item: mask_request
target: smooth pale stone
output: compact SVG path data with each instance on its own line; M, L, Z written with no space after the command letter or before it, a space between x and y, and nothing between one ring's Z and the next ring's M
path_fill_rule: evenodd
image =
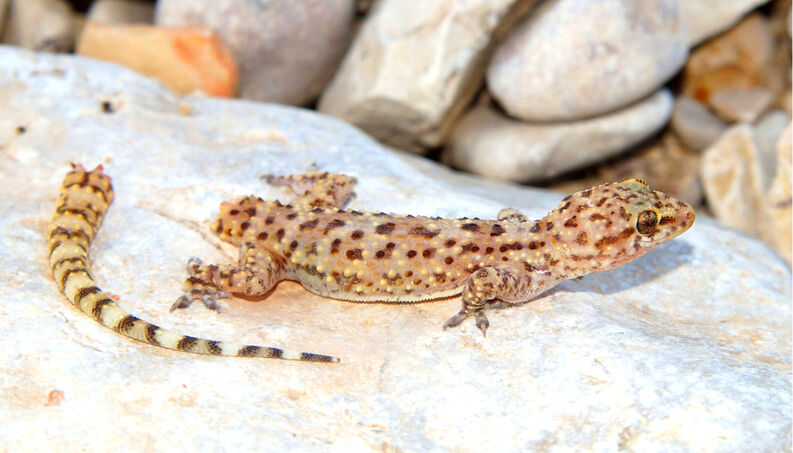
M791 176L791 160L793 152L791 145L791 127L789 124L779 140L777 150L776 173L766 196L769 221L769 227L764 229L764 237L775 249L781 255L791 264L793 245L793 234L791 230L793 211L791 207L793 196L791 187L793 183Z
M85 25L79 39L77 50L78 54L116 63L161 80L179 93L187 93L198 90L213 96L229 97L235 94L237 83L237 67L232 55L219 38L208 28L170 28L145 25L107 25L89 21Z
M697 151L703 150L717 139L727 128L727 124L712 113L701 103L687 96L681 95L676 98L670 121L670 126L680 139L689 149Z
M599 117L571 122L545 123L532 123L515 120L506 116L489 106L481 105L468 112L457 125L442 156L444 162L467 171L494 179L524 182L538 181L603 160L622 151L652 134L665 125L671 113L673 102L670 92L663 90L635 104L618 111Z
M676 0L641 2L630 0L550 0L541 3L525 20L514 28L505 42L498 47L487 70L487 86L499 103L512 117L533 121L574 120L603 114L630 104L657 90L682 67L688 54L685 28Z
M76 30L74 14L68 2L61 0L11 0L10 6L2 42L33 50L52 52L67 52L73 50Z
M767 19L758 12L748 16L728 31L710 40L693 50L685 66L683 77L682 93L704 103L708 103L711 96L715 93L725 90L757 87L763 85L765 76L773 57L775 45L773 35Z
M773 95L770 89L763 87L757 87L755 88L747 88L724 90L713 93L709 101L712 108L723 117L731 121L738 122L753 122L770 106L773 99Z
M753 138L757 147L764 173L770 176L777 172L776 168L779 162L778 151L780 140L784 132L789 126L791 119L790 115L786 112L782 110L770 110L757 120L753 127Z
M727 29L736 23L749 11L767 2L769 0L680 0L680 4L685 16L689 38L688 42L693 47L707 38Z
M153 22L154 14L154 4L150 2L139 0L95 0L92 4L87 15L89 20L109 24L129 24L140 23L149 24Z
M299 1L279 0L158 0L155 23L166 26L205 26L214 30L231 50L239 66L239 97L253 100L298 105L305 105L315 99L332 77L347 47L354 16L354 0L303 0Z
M359 180L348 209L435 216L491 218L510 205L536 219L560 202L564 194L482 180L412 156L399 156L344 122L303 109L198 96L178 96L158 83L119 66L79 57L37 54L0 46L0 249L0 449L16 451L421 451L787 451L790 445L791 383L791 271L785 262L759 241L729 229L700 213L687 233L617 270L567 281L544 296L522 306L487 312L492 326L484 338L470 319L457 329L442 330L440 325L460 308L459 298L416 304L373 304L336 301L312 295L293 282L281 282L263 302L227 299L220 314L198 305L170 314L167 308L180 293L189 256L217 263L237 262L237 248L218 241L209 228L221 201L251 194L287 202L293 195L258 178L264 173L291 174L313 168L355 176ZM78 312L58 293L47 266L46 234L58 191L69 162L103 166L113 180L116 195L91 250L93 276L132 313L189 334L339 355L343 362L334 365L207 357L164 350L127 340Z
M759 236L764 218L764 190L768 183L770 176L765 172L760 155L754 142L752 128L747 124L739 124L730 128L712 145L704 152L701 169L701 174L708 205L717 218L726 225L739 229L755 236Z
M0 39L3 35L6 24L6 19L9 7L11 0L0 0Z
M534 4L536 0L474 0L462 2L454 0L380 0L369 13L336 75L321 97L318 108L321 112L341 118L359 127L382 142L404 150L424 153L424 148L442 145L452 127L481 85L485 62L491 50L491 43L505 32Z

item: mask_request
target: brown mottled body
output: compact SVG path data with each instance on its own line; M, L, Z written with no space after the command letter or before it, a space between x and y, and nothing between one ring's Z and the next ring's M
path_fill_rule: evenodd
M186 284L187 293L173 307L184 307L197 299L214 308L214 297L225 297L228 293L249 297L265 295L279 280L295 280L313 293L332 298L354 301L415 302L462 294L463 309L446 323L445 327L457 325L469 315L475 315L478 326L484 333L489 325L482 309L491 300L513 303L528 301L560 282L592 272L612 269L637 257L687 230L694 221L694 211L686 204L649 188L645 182L633 179L599 186L568 196L542 220L530 221L513 209L504 209L496 220L446 219L340 210L351 193L353 180L345 176L317 172L305 175L267 178L270 183L289 186L300 196L287 205L250 196L231 203L223 203L213 229L223 239L240 247L239 265L211 266L193 260L189 266L191 275Z

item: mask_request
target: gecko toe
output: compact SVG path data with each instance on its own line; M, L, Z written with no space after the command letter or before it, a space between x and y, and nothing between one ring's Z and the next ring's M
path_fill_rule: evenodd
M489 326L489 322L484 312L480 310L475 313L476 326L477 326L484 336L486 336L486 332Z
M186 295L182 295L172 304L169 310L171 313L177 309L181 309L188 308L194 300Z

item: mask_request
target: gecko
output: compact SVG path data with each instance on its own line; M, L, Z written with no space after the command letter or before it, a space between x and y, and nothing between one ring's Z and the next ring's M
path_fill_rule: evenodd
M345 175L316 171L299 175L264 177L270 185L284 187L296 195L288 204L250 196L220 204L219 214L211 227L220 239L240 248L237 264L206 264L196 257L188 259L184 292L171 307L171 311L187 307L198 300L210 309L219 310L218 300L235 296L246 298L264 297L280 280L295 280L310 292L329 298L358 302L419 302L461 296L462 308L442 325L444 329L457 326L470 316L484 336L490 324L484 310L488 303L523 304L564 281L591 273L613 269L635 259L685 232L694 223L695 211L688 204L651 188L639 178L604 184L569 195L541 220L531 220L513 208L502 209L494 219L428 217L342 210L353 192L355 179ZM114 196L111 181L100 166L90 171L74 163L65 177L49 231L49 263L58 289L81 311L105 326L129 338L168 349L208 355L274 358L318 362L339 362L338 357L198 338L158 327L127 312L97 286L89 271L89 247Z

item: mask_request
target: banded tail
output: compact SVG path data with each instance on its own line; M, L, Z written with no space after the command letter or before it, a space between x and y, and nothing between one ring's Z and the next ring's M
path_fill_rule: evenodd
M110 178L104 174L101 165L88 172L81 165L72 164L72 170L67 174L61 187L59 200L50 227L48 240L50 265L53 277L60 291L80 310L101 324L129 338L162 348L207 355L271 358L318 362L340 362L336 357L311 353L286 351L278 348L236 344L193 337L159 327L132 315L122 308L98 287L88 271L90 245L114 196Z

